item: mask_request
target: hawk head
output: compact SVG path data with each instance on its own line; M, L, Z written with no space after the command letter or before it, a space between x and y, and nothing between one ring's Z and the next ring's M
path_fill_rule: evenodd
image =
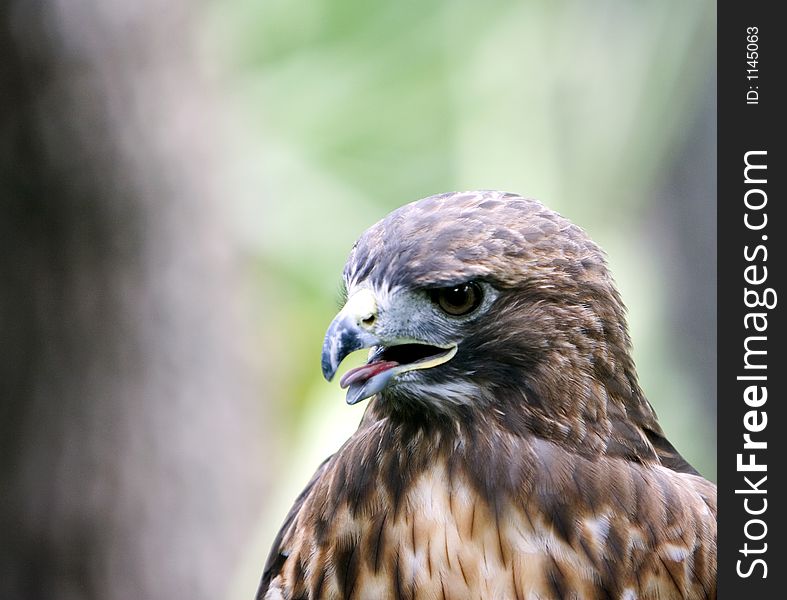
M266 563L258 598L387 596L456 597L711 598L715 596L716 550L715 487L700 477L665 438L636 380L622 305L599 248L580 229L536 201L501 192L484 191L436 195L398 209L364 233L353 248L344 272L348 302L330 325L323 345L322 368L329 381L349 352L369 348L368 362L341 377L350 403L370 399L357 431L319 469L290 512Z
M655 457L654 439L663 437L652 410L638 386L622 304L600 248L581 229L535 200L496 191L439 194L401 207L367 230L353 247L343 274L349 300L328 328L322 352L322 373L331 381L344 357L355 350L370 348L367 364L347 372L341 379L350 405L372 396L375 413L409 419L496 419L502 427L526 430L571 444L584 452L618 451L639 460Z

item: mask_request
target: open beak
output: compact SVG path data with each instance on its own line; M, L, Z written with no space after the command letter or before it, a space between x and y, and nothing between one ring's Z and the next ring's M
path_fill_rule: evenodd
M332 380L345 357L356 350L372 348L367 363L349 371L341 378L340 385L348 390L346 398L347 404L353 404L377 394L391 384L396 376L404 372L435 367L448 361L456 354L457 345L443 347L408 338L383 339L376 334L378 314L375 300L371 290L362 289L352 296L328 328L323 345L321 363L323 374L328 381Z

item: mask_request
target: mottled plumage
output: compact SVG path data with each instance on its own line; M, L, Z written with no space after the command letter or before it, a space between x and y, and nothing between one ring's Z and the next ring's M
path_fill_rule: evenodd
M343 376L349 403L371 398L358 430L339 451L323 463L288 515L265 566L257 599L376 598L627 599L716 598L716 487L697 474L668 441L637 382L623 308L601 251L582 230L534 200L492 191L443 194L401 207L368 230L354 246L344 272L349 302L330 326L323 351L323 369L329 380L349 351L371 347L369 363Z

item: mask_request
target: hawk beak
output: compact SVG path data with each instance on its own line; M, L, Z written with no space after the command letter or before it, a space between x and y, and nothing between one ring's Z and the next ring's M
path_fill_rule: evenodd
M361 289L350 298L343 308L330 324L325 337L322 350L321 365L323 374L326 380L331 381L344 358L354 351L380 344L380 339L371 332L377 315L376 301L371 291L367 289Z
M382 391L399 375L409 371L433 368L451 360L457 351L457 345L437 346L409 338L381 338L375 331L378 314L374 296L369 289L361 289L350 298L345 306L331 323L326 334L322 351L321 365L324 377L331 382L344 358L354 351L366 348L373 348L365 365L349 370L341 379L340 386L347 389L347 404L355 404Z

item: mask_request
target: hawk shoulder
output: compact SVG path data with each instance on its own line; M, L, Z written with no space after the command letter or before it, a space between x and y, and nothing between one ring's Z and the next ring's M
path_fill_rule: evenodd
M354 437L321 467L288 516L266 566L258 599L291 598L589 598L710 598L715 596L715 567L716 503L714 486L698 476L655 464L642 464L620 458L579 456L545 440L498 436L497 440L446 436L441 444L417 447L428 440L414 432L408 440L390 423L379 423ZM380 453L391 447L409 448L407 455Z

